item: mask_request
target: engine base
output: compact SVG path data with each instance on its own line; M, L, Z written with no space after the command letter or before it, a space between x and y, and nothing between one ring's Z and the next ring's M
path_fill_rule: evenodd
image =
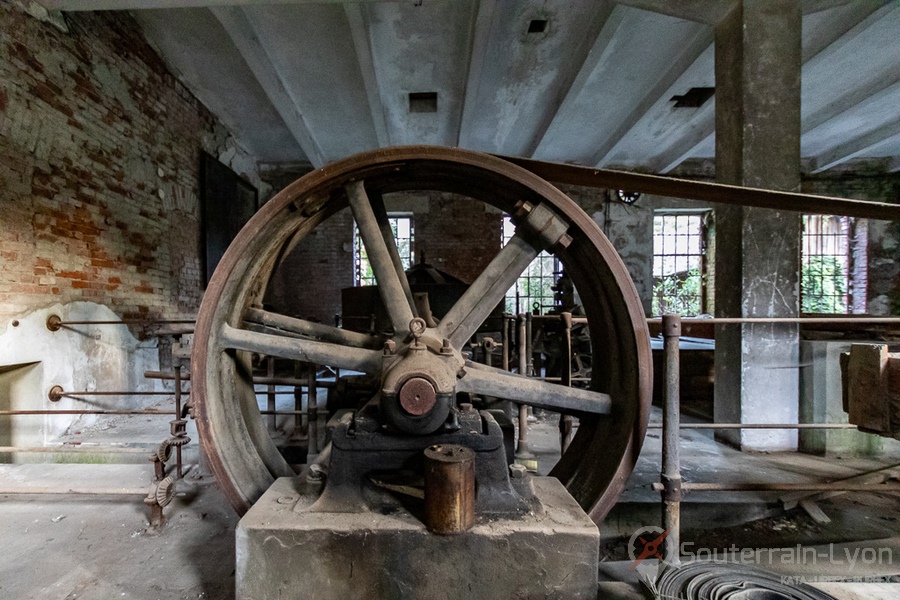
M416 509L398 502L392 510L330 513L308 511L319 495L319 489L300 478L279 478L241 519L236 532L236 595L239 600L270 598L362 599L375 598L476 598L503 600L511 598L596 598L599 530L556 478L534 477L533 488L544 510L513 518L481 518L469 532L443 537L429 532L411 511Z

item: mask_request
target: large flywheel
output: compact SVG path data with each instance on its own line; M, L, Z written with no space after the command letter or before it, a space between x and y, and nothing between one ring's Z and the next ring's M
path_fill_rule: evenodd
M567 195L537 176L500 158L456 149L416 146L373 151L336 162L302 177L274 197L245 226L224 255L208 287L198 317L192 360L192 390L202 449L220 485L237 511L244 513L278 477L295 475L273 442L260 415L252 378L251 353L365 373L378 378L382 406L397 436L431 434L456 408L456 394L461 392L502 398L580 417L580 425L571 444L551 471L596 522L604 517L620 493L637 460L647 425L652 371L648 330L639 297L621 258L594 222ZM578 291L587 316L593 353L590 390L567 387L472 363L463 348L527 266L544 249L560 259ZM482 201L512 216L517 232L455 304L432 328L420 319L393 241L382 201L384 194L417 190L447 192ZM326 219L347 208L351 211L372 266L391 328L386 334L361 333L267 312L261 302L273 273L298 242ZM296 282L296 294L303 294L303 280Z

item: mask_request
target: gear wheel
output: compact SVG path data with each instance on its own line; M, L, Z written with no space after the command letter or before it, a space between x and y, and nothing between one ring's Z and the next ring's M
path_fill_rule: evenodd
M160 507L165 507L174 499L176 491L175 487L175 483L171 476L168 476L157 484L155 492L155 498Z
M183 436L179 437L174 437L165 441L172 446L183 446L190 442L191 438L187 436Z
M156 457L160 462L165 464L171 457L172 449L173 445L169 439L167 439L161 442L156 452Z

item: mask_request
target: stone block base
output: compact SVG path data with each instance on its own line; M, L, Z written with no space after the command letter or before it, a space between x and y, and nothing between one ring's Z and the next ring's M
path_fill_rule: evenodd
M428 532L424 525L402 507L390 512L334 513L306 512L316 498L300 479L279 478L239 522L236 534L236 595L239 600L314 598L318 600L393 598L509 600L515 598L596 598L599 530L555 478L534 478L535 491L545 510L517 519L479 519L469 533L453 536L439 536Z

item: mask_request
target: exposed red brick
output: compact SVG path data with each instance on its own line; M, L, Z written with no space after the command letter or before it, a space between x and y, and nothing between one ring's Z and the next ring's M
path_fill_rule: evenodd
M0 195L4 226L0 246L0 322L22 311L23 307L47 305L47 296L64 303L89 298L123 314L146 317L193 316L202 296L199 214L166 210L157 193L162 184L156 173L157 165L164 165L166 191L197 196L199 188L199 149L213 151L225 141L221 124L168 71L160 58L141 37L140 28L126 12L68 13L69 34L25 14L15 4L3 7L3 33L0 48L0 112L7 125L0 139L0 171L4 172ZM134 294L140 293L144 303L135 305ZM101 82L94 73L112 74Z

